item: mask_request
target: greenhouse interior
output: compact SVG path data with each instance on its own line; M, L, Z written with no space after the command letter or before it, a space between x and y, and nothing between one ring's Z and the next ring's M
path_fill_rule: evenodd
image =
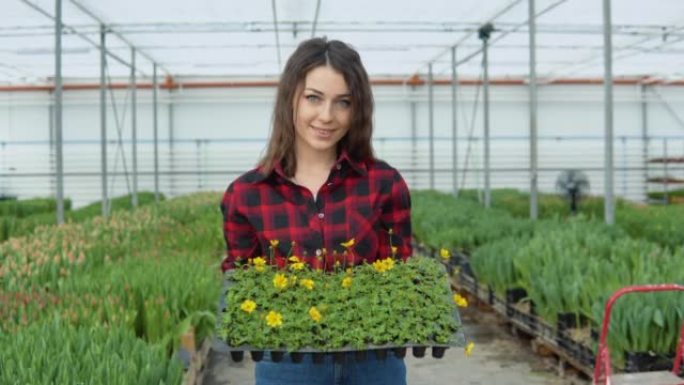
M0 384L304 384L426 385L431 384L605 384L684 385L684 4L681 0L519 0L333 1L329 0L189 1L1 0L0 33Z

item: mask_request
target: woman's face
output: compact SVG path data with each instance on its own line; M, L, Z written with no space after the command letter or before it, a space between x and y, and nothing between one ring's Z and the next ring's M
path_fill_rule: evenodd
M303 84L296 94L294 102L295 148L298 153L305 152L329 154L336 152L336 145L349 130L351 119L351 98L350 91L342 75L329 66L319 66L308 72Z

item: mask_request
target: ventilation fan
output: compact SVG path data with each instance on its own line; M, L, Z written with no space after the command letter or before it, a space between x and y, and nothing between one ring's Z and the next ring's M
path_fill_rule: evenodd
M570 203L570 211L574 216L577 212L579 201L589 193L590 184L586 175L582 172L578 170L564 170L558 175L556 182L556 189L559 194L564 196Z

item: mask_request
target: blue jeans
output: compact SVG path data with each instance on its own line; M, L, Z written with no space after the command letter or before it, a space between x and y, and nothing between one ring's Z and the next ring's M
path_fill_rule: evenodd
M270 355L267 351L262 361L256 363L255 370L256 385L406 385L406 369L403 358L397 358L390 350L384 360L377 359L373 351L369 351L363 361L357 363L353 353L346 353L344 363L335 363L331 354L326 354L322 363L314 363L311 354L305 354L301 363L293 363L289 354L285 354L282 361L276 363L271 360Z

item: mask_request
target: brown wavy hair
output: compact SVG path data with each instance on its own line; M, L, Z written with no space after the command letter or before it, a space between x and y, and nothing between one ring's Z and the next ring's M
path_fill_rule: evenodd
M294 114L294 101L307 75L311 70L320 66L329 66L342 75L350 90L351 113L352 119L349 131L337 144L337 153L345 149L352 160L359 161L375 159L371 140L373 128L372 118L374 103L368 76L363 66L358 52L345 43L337 40L328 41L324 38L313 38L302 42L288 60L279 82L273 116L273 126L266 154L259 162L259 167L266 176L281 162L285 176L293 177L297 166L294 150L295 139Z

